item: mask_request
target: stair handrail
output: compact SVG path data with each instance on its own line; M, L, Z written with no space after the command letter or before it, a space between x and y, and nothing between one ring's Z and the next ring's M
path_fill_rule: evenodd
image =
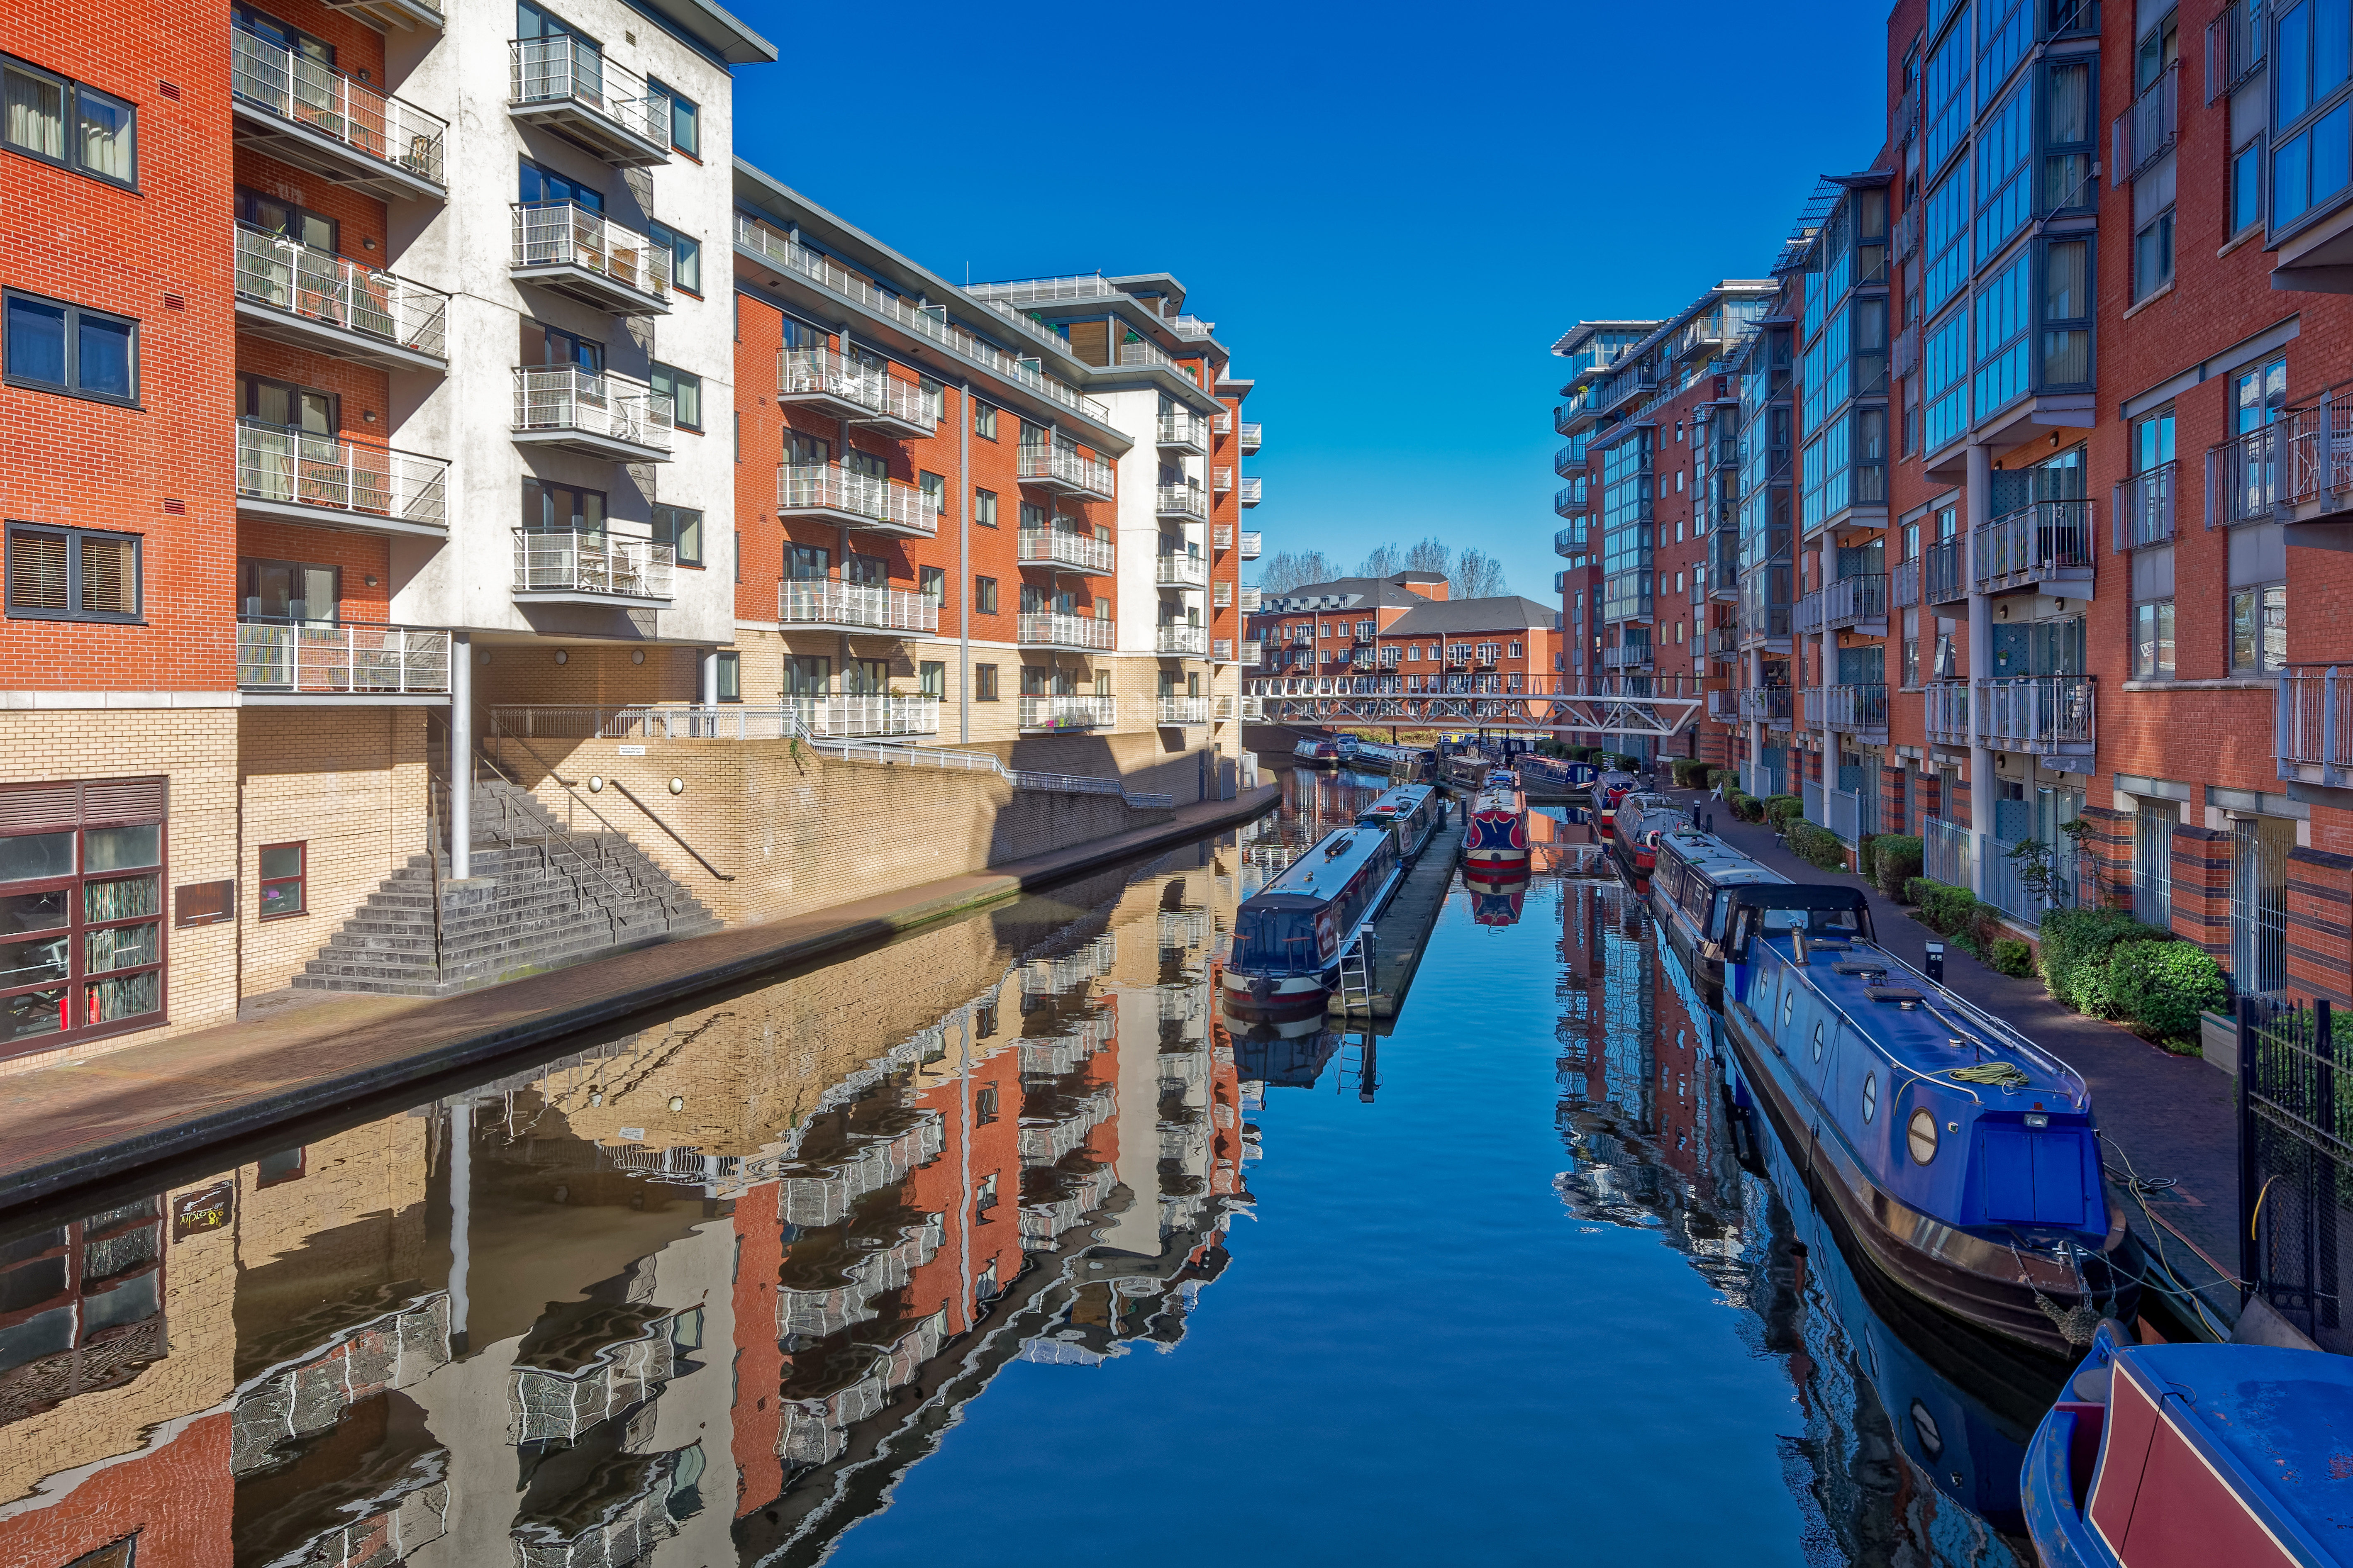
M512 740L545 770L548 775L589 810L607 829L626 839L627 836L615 826L565 779L522 738L507 731L494 709L490 715L490 729L492 735ZM724 882L735 879L733 875L720 871L714 865L616 777L606 781L629 800L645 816L666 834L716 879Z
M603 845L598 846L598 857L593 861L576 847L567 843L562 848L586 869L592 868L618 900L625 902L638 892L635 883L626 879L617 882L611 867L605 860ZM547 773L615 837L627 837L550 767ZM555 861L554 839L577 837L568 832L538 834L543 841L542 847L543 871L553 872ZM480 760L512 788L528 793L527 788L486 751L480 751ZM608 922L617 931L627 921L617 904L604 910ZM497 721L492 718L492 734L483 737L490 740L498 733ZM544 760L530 753L545 767Z

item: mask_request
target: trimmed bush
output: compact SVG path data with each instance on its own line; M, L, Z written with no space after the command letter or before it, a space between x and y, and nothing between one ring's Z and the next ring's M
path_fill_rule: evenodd
M2129 1021L2140 1036L2161 1042L2195 1041L2199 1036L2200 1009L2221 1011L2227 1004L2228 989L2215 958L2190 942L2169 939L2118 942L2107 951L2107 998L2116 1015Z
M1905 891L1907 882L1921 874L1924 857L1923 840L1918 837L1907 835L1880 835L1873 839L1871 877L1882 892L1890 898L1904 897L1910 902Z
M1710 763L1702 759L1684 758L1672 760L1670 764L1673 783L1677 787L1689 789L1706 788L1709 773L1715 771Z
M1791 852L1820 868L1834 871L1845 869L1846 847L1834 833L1820 826L1800 818L1788 823L1786 829L1787 842Z
M1779 795L1765 798L1764 804L1765 816L1776 828L1786 832L1790 822L1803 817L1804 805L1801 796L1789 795Z
M2005 938L1993 941L1990 945L1989 964L1999 972L2015 977L2024 977L2033 973L2034 968L2031 946L2024 941Z
M2116 1016L2106 973L2109 950L2121 942L2170 941L2170 933L2139 922L2124 910L2048 910L2041 924L2040 973L2051 995L2063 1005L2094 1016Z
M1952 887L1924 878L1913 879L1907 892L1916 889L1922 923L1941 933L1965 942L1974 951L1978 951L1978 931L1985 917L1985 908L1968 889Z

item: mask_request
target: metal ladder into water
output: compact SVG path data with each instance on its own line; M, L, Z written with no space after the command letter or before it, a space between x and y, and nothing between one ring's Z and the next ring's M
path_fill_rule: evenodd
M1354 1016L1360 1006L1366 1018L1372 1017L1370 975L1374 961L1373 934L1368 929L1360 932L1341 959L1339 968L1339 993L1344 1016Z

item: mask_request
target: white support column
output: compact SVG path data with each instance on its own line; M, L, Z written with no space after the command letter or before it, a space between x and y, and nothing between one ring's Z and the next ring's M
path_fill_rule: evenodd
M469 633L453 630L451 641L450 677L449 753L447 769L450 797L449 824L450 879L460 880L470 879L471 763L473 734L471 694L472 651Z
M1986 887L1984 869L1985 849L1992 827L1995 779L1991 750L1986 743L1982 727L1983 710L1976 698L1979 678L1990 668L1990 600L1978 589L1981 530L1990 520L1992 459L1989 447L1972 443L1967 449L1965 514L1968 542L1966 549L1968 624L1967 671L1970 749L1968 781L1971 795L1970 841L1971 890L1983 897Z
M700 700L706 705L716 705L720 699L718 690L719 652L715 649L705 649L701 657Z

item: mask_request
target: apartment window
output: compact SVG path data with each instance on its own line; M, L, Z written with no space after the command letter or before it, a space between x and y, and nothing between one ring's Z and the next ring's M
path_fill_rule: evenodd
M2039 384L2042 390L2090 385L2093 379L2093 311L2090 240L2050 241L2044 246L2042 298L2042 350Z
M2229 166L2229 207L2228 234L2233 237L2263 221L2263 140L2259 134L2253 142L2232 155Z
M236 189L234 202L237 222L248 227L293 241L312 249L329 253L339 252L339 224L334 218L240 185Z
M261 846L259 859L259 918L267 920L306 914L306 843L296 842Z
M135 403L138 394L138 323L134 320L11 290L5 293L5 379L11 384L126 405Z
M523 479L522 527L527 531L600 534L605 531L607 497L602 491L534 479Z
M1372 620L1359 620L1356 626L1356 636L1357 640L1364 641L1370 640L1375 635L1376 622Z
M918 668L918 688L920 696L934 700L944 699L946 687L945 677L946 664L943 661L922 661Z
M1514 658L1523 658L1523 644L1519 641L1511 641L1508 646L1508 657Z
M2232 410L2233 433L2242 435L2272 424L2285 403L2285 364L2284 356L2235 378Z
M1917 689L1920 685L1919 655L1919 612L1915 607L1903 611L1901 625L1900 682L1904 689Z
M649 382L655 394L670 396L673 401L673 416L677 426L699 432L702 427L701 406L702 376L655 362L650 367Z
M714 700L721 702L741 702L740 675L740 653L723 650L715 656Z
M859 586L875 588L888 587L888 564L883 557L852 552L844 556L842 576L844 582Z
M982 527L997 528L997 507L998 498L996 492L986 489L976 489L974 492L974 521Z
M5 120L0 121L0 140L9 150L124 186L136 186L136 110L132 104L19 60L0 56L0 79L5 79Z
M919 488L928 509L934 515L944 515L945 509L945 480L944 476L929 471L920 471L919 476Z
M944 603L945 595L945 573L944 568L935 566L919 567L919 592L939 603Z
M974 700L977 701L998 701L997 667L992 664L974 665Z
M136 623L142 613L140 561L142 535L8 523L5 548L6 615L10 618Z
M2173 548L2169 544L2136 551L2132 555L2129 577L2133 679L2143 680L2172 680L2176 671L2175 590Z
M2175 208L2169 204L2137 229L2134 238L2133 265L2133 296L2136 301L2147 299L2173 281L2175 262Z
M700 241L658 222L649 224L649 237L656 246L669 249L672 257L671 279L675 287L699 297L702 291L700 278Z
M2087 61L2050 63L2042 68L2044 115L2042 132L2043 187L2041 210L2050 214L2095 205L2098 190L2092 173L2096 159L2092 68Z
M1926 203L1923 249L1926 258L1922 293L1924 312L1933 313L1962 289L1969 269L1968 170L1965 167L1957 168L1929 194Z
M19 1047L35 1039L114 1032L132 1019L153 1019L164 1007L163 879L164 865L165 783L153 778L16 786L0 796L0 821L38 825L0 830L0 902L5 902L5 939L0 942L0 1048Z
M2231 668L2235 675L2276 674L2285 664L2286 586L2283 583L2232 588L2230 604Z
M992 577L976 576L974 580L975 611L979 614L991 615L997 613L997 580Z
M669 136L671 147L691 156L699 157L699 105L656 79L649 78L647 83L649 97L667 100L669 104Z
M1924 96L1926 122L1924 140L1925 168L1931 173L1941 168L1948 156L1961 146L1969 118L1971 61L1970 33L1965 26L1952 28L1930 56L1926 68Z
M2028 332L2031 322L2029 293L2031 257L2023 254L1981 286L1973 302L1976 319L1977 366L1973 386L1976 408L1980 416L1989 414L2026 393L2029 384Z
M1968 371L1969 311L1966 308L1957 310L1927 336L1924 348L1925 384L1925 446L1932 453L1964 434L1968 421L1969 380Z
M2016 89L1989 121L1977 147L1978 201L1975 234L1976 254L1981 258L1993 258L2019 232L2029 217L2031 192L2031 175L2034 151L2031 124L2032 96L2023 84Z
M519 163L519 201L525 205L570 203L593 212L603 213L605 204L602 191L522 158Z
M791 581L814 582L827 580L830 570L830 552L825 547L798 544L787 544L786 560L786 579Z
M992 441L997 438L998 410L994 406L976 400L972 405L973 432L976 437Z
M237 614L240 619L283 624L331 625L337 619L339 608L339 569L333 565L307 563L283 560L247 559L240 562L240 591Z
M651 511L651 537L655 542L671 544L677 564L698 567L704 564L702 552L703 514L701 510L656 503Z

